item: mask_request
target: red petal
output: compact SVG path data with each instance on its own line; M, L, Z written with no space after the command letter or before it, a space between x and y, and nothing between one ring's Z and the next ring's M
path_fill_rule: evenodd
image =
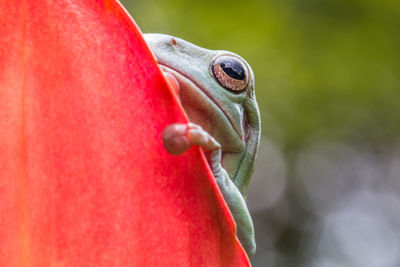
M141 34L131 19L115 0L0 0L0 215L0 266L248 266L249 262L234 233L234 224L199 150L195 147L180 157L168 155L161 142L161 134L165 126L173 122L186 120L142 38Z

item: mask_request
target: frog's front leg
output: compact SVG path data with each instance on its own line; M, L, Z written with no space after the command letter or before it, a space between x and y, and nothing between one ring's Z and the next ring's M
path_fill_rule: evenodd
M163 140L164 146L169 153L174 155L178 155L183 153L193 145L198 145L207 151L207 158L210 166L220 190L233 216L237 226L237 235L242 245L250 258L254 255L256 249L253 223L243 196L234 184L221 164L221 146L214 138L199 126L193 123L183 124L178 123L167 126L163 133Z

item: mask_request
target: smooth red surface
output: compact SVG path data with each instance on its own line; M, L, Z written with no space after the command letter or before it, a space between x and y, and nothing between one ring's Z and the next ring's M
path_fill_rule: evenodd
M162 146L161 137L162 131L169 123L186 120L134 23L117 2L109 0L0 0L0 266L248 266L249 262L235 236L234 224L201 154L197 147L178 157L169 155Z

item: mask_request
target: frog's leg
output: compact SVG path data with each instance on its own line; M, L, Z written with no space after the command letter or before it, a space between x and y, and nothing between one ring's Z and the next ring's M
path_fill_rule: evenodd
M214 138L199 126L193 123L183 124L178 123L167 126L163 133L163 140L164 146L169 153L174 155L178 155L183 153L193 145L198 145L206 150L208 161L220 190L233 216L237 226L237 235L242 245L250 258L254 255L256 249L254 231L252 220L243 196L228 175L226 171L221 164L221 146Z

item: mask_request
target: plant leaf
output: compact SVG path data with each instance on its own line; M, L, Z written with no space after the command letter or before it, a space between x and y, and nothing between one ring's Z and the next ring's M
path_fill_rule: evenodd
M0 266L249 266L248 260L236 237L233 220L216 186L203 155L196 146L180 157L169 155L162 146L161 135L163 130L169 123L186 121L184 114L158 67L135 24L118 2L110 0L0 0L0 215Z

